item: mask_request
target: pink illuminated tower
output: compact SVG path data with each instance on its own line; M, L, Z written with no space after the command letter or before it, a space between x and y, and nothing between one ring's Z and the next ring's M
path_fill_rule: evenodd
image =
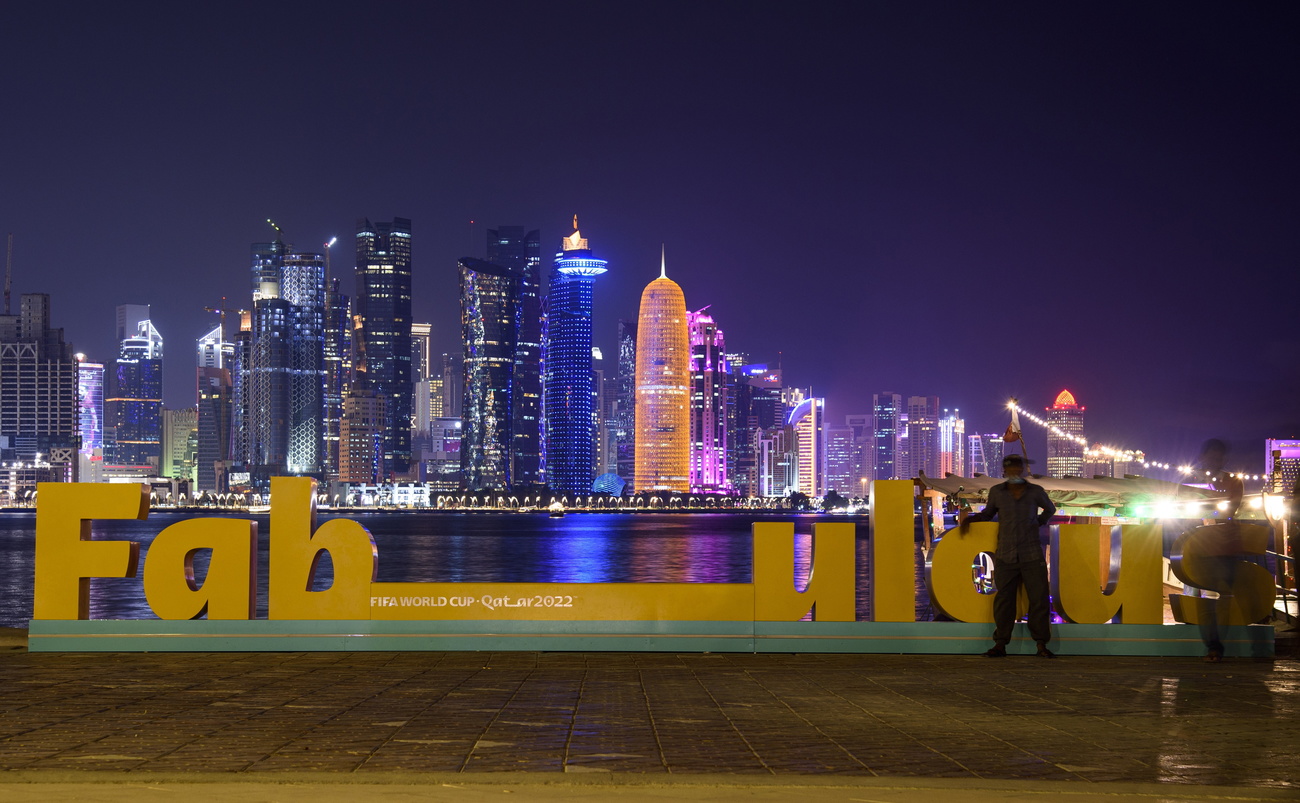
M706 313L707 306L699 311L686 313L691 348L690 365L691 392L690 397L690 436L691 440L690 485L692 492L713 493L732 493L732 484L727 474L727 416L729 368L725 354L724 334L712 317Z

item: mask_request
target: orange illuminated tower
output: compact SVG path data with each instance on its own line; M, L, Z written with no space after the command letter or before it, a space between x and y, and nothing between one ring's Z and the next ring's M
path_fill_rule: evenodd
M665 491L685 493L689 491L690 451L689 387L690 379L690 351L684 295L679 285L666 277L666 268L661 254L661 275L650 283L642 293L638 320L636 353L635 454L634 486L636 491Z
M1084 407L1077 404L1074 396L1067 390L1062 390L1052 407L1046 409L1049 428L1047 448L1047 473L1049 477L1081 476L1086 442L1084 435Z

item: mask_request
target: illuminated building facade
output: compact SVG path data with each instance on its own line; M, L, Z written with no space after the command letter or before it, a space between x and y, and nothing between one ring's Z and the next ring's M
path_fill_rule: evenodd
M160 467L161 456L163 363L163 339L147 317L135 322L135 330L124 329L126 336L119 342L119 353L110 382L110 394L105 400L106 425L113 433L106 446L105 461L115 465L150 466L155 474ZM119 309L119 329L123 324L123 309L143 309L147 316L148 306L128 305Z
M586 239L581 236L575 215L573 233L562 240L562 250L556 257L550 278L545 341L544 415L545 421L545 481L552 490L566 494L590 494L593 481L593 415L594 411L592 341L593 286L595 278L607 272L607 262L594 257Z
M511 271L517 278L518 333L514 350L511 398L512 429L511 470L512 485L520 488L541 484L542 438L542 382L541 371L542 337L540 232L520 226L501 226L487 231L487 261Z
M899 458L902 419L905 415L902 395L890 392L874 393L872 399L873 410L872 459L873 471L872 478L876 480L903 479L908 470Z
M78 369L72 345L63 341L63 330L50 328L50 297L46 294L22 294L19 315L0 315L0 438L8 440L2 453L5 460L41 464L39 472L25 474L23 481L14 480L7 486L11 503L19 492L34 491L35 481L72 480L78 463L77 454L80 426L78 387Z
M826 458L825 488L827 492L834 490L847 498L859 494L859 485L855 480L854 441L852 428L845 426L828 426L824 426L824 438Z
M792 410L787 423L794 436L794 453L796 457L794 488L809 497L820 497L825 493L826 453L824 438L824 398L806 397Z
M1292 439L1265 439L1265 473L1266 479L1265 488L1269 493L1296 496L1300 489L1300 440Z
M318 253L298 253L279 239L252 245L253 306L233 344L235 380L232 387L233 410L231 462L239 464L254 488L268 489L271 477L287 475L324 476L326 363L324 257ZM219 393L210 397L211 406L219 403Z
M620 320L617 329L618 347L617 372L612 429L615 453L615 473L626 482L634 477L636 432L635 425L636 377L636 352L637 326L635 322Z
M375 484L381 481L385 457L385 433L387 406L384 399L376 395L373 390L353 388L343 400L344 413L341 424L340 441L339 481L352 484Z
M227 490L221 482L229 456L232 415L232 382L230 370L234 357L234 344L225 339L224 315L219 325L197 341L196 396L197 409L195 491L206 492L223 492Z
M767 497L784 497L798 489L798 457L794 429L788 425L774 428L761 430L756 434L757 456L758 496Z
M724 335L712 317L706 313L707 308L687 313L687 324L690 347L690 488L692 492L715 493L731 493L732 487L727 471L728 435L727 417L729 401L729 368L726 356Z
M1099 476L1104 477L1123 478L1126 474L1141 475L1144 471L1145 453L1139 450L1118 450L1098 444L1095 444L1085 450L1079 476L1090 478Z
M661 260L661 275L648 284L641 295L637 331L636 367L637 371L635 426L636 430L634 483L635 491L689 492L690 487L690 348L684 295L680 287L666 276L666 269Z
M342 292L340 279L329 279L325 299L324 322L324 344L323 361L325 376L323 400L324 439L322 461L325 476L330 479L337 479L339 468L339 448L343 401L352 381L352 336L353 326L350 297Z
M435 417L430 422L430 449L428 457L422 461L422 479L428 484L431 491L442 493L456 492L460 487L461 465L460 450L462 439L462 422L461 418Z
M513 381L519 324L519 276L510 269L477 259L461 258L458 267L459 273L464 382L462 413L461 473L464 488L469 491L506 490L512 488Z
M198 410L196 406L177 410L163 409L162 446L162 460L160 476L193 482L197 465L197 446Z
M908 465L908 474L905 478L915 478L923 474L932 477L943 477L940 470L939 401L937 396L911 396L907 398L906 422Z
M383 476L404 476L409 472L412 458L410 421L413 398L412 363L412 315L411 220L402 218L375 223L363 218L359 220L356 238L356 290L353 302L353 312L360 324L352 334L362 340L357 352L364 355L365 365L353 367L363 372L366 386L385 402L383 442L384 459Z
M872 477L872 418L870 413L848 414L845 419L846 425L851 430L852 446L852 466L848 490L853 497L865 497Z
M1084 421L1084 407L1077 404L1075 397L1067 390L1062 390L1051 407L1046 408L1048 428L1047 445L1047 475L1053 477L1078 476L1082 474L1085 448Z
M103 448L104 398L104 365L80 360L77 365L80 443L80 454L90 456L97 449Z
M939 420L939 464L937 477L942 477L948 474L961 474L966 465L965 452L966 443L965 432L965 423L957 410L950 411L945 408L943 416Z
M744 364L740 358L732 362L731 431L727 434L731 462L728 474L736 494L744 496L766 495L760 489L766 486L760 476L764 471L762 438L764 434L784 427L785 413L782 397L784 390L781 369L770 369L765 364Z

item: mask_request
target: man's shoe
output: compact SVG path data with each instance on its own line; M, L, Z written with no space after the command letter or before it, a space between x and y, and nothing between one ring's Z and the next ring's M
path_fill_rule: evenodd
M1006 657L1007 653L1004 647L1000 645L995 645L995 646L986 651L983 655L990 658L999 658Z
M1056 658L1055 654L1047 648L1046 644L1040 643L1037 649L1037 656L1043 658Z

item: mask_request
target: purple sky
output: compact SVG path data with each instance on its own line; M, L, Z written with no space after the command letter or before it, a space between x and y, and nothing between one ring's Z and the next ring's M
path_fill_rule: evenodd
M356 217L413 219L416 319L433 321L436 349L459 349L455 258L483 255L484 229L505 223L540 228L549 252L578 212L584 234L611 269L597 284L596 342L611 353L617 319L635 317L640 288L657 275L660 243L692 309L710 304L731 348L785 367L788 380L828 397L831 418L867 410L872 390L934 396L965 413L969 430L1001 431L1008 396L1040 410L1066 387L1087 407L1088 436L1175 463L1190 459L1207 436L1231 440L1240 466L1262 468L1262 437L1300 435L1300 339L1296 323L1300 158L1294 4L808 3L490 4L417 3L23 5L7 9L0 37L0 234L15 233L14 293L51 292L55 322L92 359L112 360L115 304L148 302L167 344L167 405L193 404L193 341L216 321L201 310L224 296L248 305L248 243L269 237L268 216L302 249L336 236L335 273L350 271Z

